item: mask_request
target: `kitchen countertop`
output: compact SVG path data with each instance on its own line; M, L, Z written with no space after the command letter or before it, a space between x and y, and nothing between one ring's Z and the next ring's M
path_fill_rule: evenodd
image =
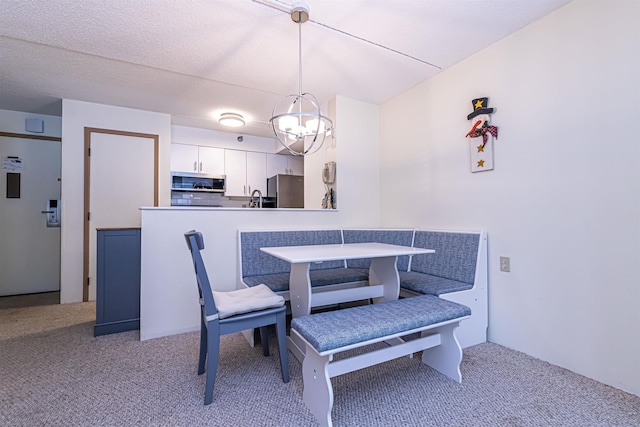
M213 211L262 211L266 212L281 211L314 212L337 212L339 209L316 209L294 208L257 208L225 207L190 206L166 206L164 207L141 207L140 210L156 210L179 211L192 211L196 210Z

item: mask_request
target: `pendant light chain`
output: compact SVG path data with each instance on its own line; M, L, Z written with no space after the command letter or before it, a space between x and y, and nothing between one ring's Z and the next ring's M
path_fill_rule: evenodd
M300 17L299 18L298 22L299 36L299 89L298 93L300 97L302 94L302 23Z

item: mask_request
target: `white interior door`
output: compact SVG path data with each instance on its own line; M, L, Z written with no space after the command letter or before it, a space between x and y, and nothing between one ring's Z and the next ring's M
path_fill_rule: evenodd
M96 258L97 228L125 228L141 226L141 214L139 208L145 206L154 206L155 198L155 142L153 138L103 133L92 133L91 140L90 171L89 272L89 300L96 299Z
M56 291L60 291L60 227L46 227L46 214L41 212L47 210L47 201L60 199L61 143L57 141L17 138L0 136L0 160L3 164L0 175L0 296ZM7 173L20 173L20 198L7 198ZM9 157L18 157L24 169L12 171L3 161Z

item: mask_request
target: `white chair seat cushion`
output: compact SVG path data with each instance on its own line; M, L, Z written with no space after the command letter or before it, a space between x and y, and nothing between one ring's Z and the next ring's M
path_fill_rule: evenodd
M219 318L223 319L231 316L270 308L279 307L284 305L284 298L274 292L264 284L260 284L249 288L226 292L212 291Z

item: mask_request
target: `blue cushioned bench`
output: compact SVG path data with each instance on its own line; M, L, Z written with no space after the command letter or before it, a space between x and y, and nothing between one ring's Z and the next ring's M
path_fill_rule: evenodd
M405 229L343 229L344 243L378 242L433 249L435 254L416 255L411 257L399 257L397 264L400 281L400 296L407 297L422 295L432 295L470 306L473 311L473 317L459 328L457 335L463 348L486 341L488 322L487 267L487 238L485 232L458 232ZM347 260L348 267L366 270L370 263L370 259Z
M343 229L343 239L344 243L365 243L374 242L391 244L403 246L413 246L413 241L414 229ZM355 259L351 260L347 260L347 268L360 269L368 274L368 270L371 263L371 259ZM409 256L398 257L397 264L398 271L408 271L410 258Z
M313 314L293 319L291 325L291 334L297 336L306 346L303 364L303 399L321 425L332 426L331 413L333 402L333 391L330 378L420 351L424 351L421 361L458 382L462 380L459 367L462 359L462 349L454 333L460 322L472 315L469 307L429 295L417 297L401 299L387 302ZM337 361L332 360L335 354L384 342L395 344L374 346L349 357L342 357ZM420 338L404 341L401 337L420 332Z
M249 287L264 283L275 292L289 300L289 284L290 264L287 262L260 251L260 247L336 244L343 244L341 230L295 230L291 231L239 231L240 268L242 284ZM348 269L344 261L327 261L329 262L314 263L310 268L309 274L312 288L350 283L366 283L368 279L368 270Z
M399 271L400 281L400 296L405 297L420 295L432 295L469 306L473 312L472 319L464 323L457 332L457 336L464 348L486 341L488 322L487 261L487 237L485 232L458 232L422 230L416 229L412 246L433 249L436 253L425 255L414 255L410 261L409 271Z
M472 318L458 329L457 336L463 348L486 341L488 322L487 264L487 237L485 232L456 232L413 229L332 229L328 230L239 231L239 245L238 288L249 287L263 283L289 301L289 284L290 264L260 251L260 247L376 242L435 249L434 254L399 257L397 263L400 282L400 296L407 297L422 295L431 295L469 306L473 312ZM369 258L356 260L336 261L313 264L309 271L313 293L368 285Z

